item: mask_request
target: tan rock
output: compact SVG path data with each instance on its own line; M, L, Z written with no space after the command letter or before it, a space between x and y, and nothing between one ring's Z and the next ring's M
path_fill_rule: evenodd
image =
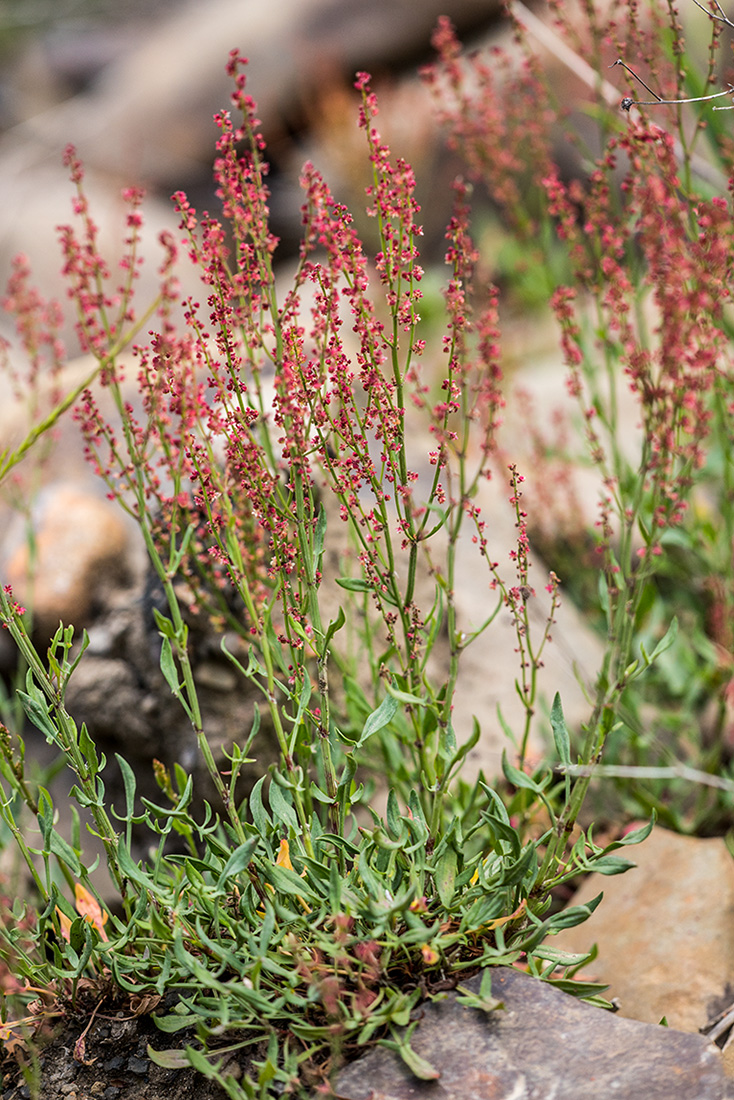
M114 505L71 484L58 483L43 490L34 515L35 539L35 559L32 563L28 542L24 540L10 552L4 574L18 600L33 609L34 624L39 633L52 635L60 621L78 626L88 623L98 598L106 586L123 583L128 577L128 533L124 522Z
M586 902L603 890L605 898L588 922L554 936L551 946L574 952L586 951L596 942L600 956L592 963L594 977L611 985L607 996L619 998L622 1015L655 1024L665 1016L671 1027L694 1033L731 1002L734 985L734 862L721 838L704 839L682 836L657 827L644 843L623 853L636 862L637 868L617 877L590 875L574 898L574 904Z

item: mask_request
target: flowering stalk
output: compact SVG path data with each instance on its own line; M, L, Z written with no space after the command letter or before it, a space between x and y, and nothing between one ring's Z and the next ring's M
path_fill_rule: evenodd
M147 346L135 346L143 420L123 397L124 374L118 355L109 352L125 325L139 327L133 307L139 225L139 194L131 191L124 281L113 294L83 192L81 166L68 153L84 235L65 229L62 236L83 346L100 357L100 380L115 400L122 435L104 419L89 389L77 410L91 462L140 525L151 560L169 603L170 618L159 617L167 681L182 701L235 834L241 836L240 810L231 804L203 730L179 600L184 580L191 613L207 615L237 632L251 654L238 668L262 691L280 752L279 783L293 806L304 851L312 855L313 791L306 775L316 748L330 833L342 837L350 808L336 764L356 738L344 735L328 684L333 638L345 619L324 623L319 596L328 506L319 495L333 496L355 547L361 578L340 578L344 590L370 602L365 644L374 654L375 622L382 624L390 658L374 659L372 692L384 688L404 709L410 732L403 742L432 833L439 835L457 755L451 717L461 652L488 627L504 602L514 609L526 719L520 741L525 755L544 639L532 648L526 604L531 595L524 516L518 517L517 585L507 588L487 552L486 523L473 501L480 479L489 477L502 400L496 291L492 290L473 319L471 290L476 254L468 232L468 187L457 183L455 213L446 235L451 278L447 292L446 371L436 384L425 382L419 365L425 342L419 336L420 267L414 173L403 160L393 161L374 123L378 105L364 73L356 80L373 177L367 192L379 239L373 273L346 209L335 201L313 166L304 168L304 241L292 289L280 304L275 292L263 146L239 56L232 54L229 67L240 125L221 112L216 179L233 246L230 250L223 224L206 212L200 218L182 192L175 195L186 249L208 287L209 320L192 299L182 303L184 330L180 335L172 319L178 291L172 270L177 248L167 236L156 311L162 328ZM486 592L498 592L494 609L470 636L461 631L454 600L456 547L466 521L490 569ZM445 618L450 640L449 667L438 683L429 670L430 651ZM427 456L411 445L405 422L410 405L425 416L432 437ZM419 606L417 580L421 558L437 581L431 609ZM353 364L347 356L341 331L347 309L359 344ZM381 289L387 323L371 294L373 282ZM309 324L302 307L307 290L314 300ZM424 498L418 499L419 469L427 469Z
M519 64L499 51L491 64L480 54L464 60L447 19L441 21L434 37L441 63L425 72L440 114L450 127L449 139L464 155L471 175L487 183L507 222L556 278L552 301L569 370L569 390L579 403L590 459L598 470L601 489L596 538L600 596L607 623L606 645L592 709L577 750L580 763L597 764L611 735L619 729L622 702L652 659L639 642L645 602L664 561L666 541L688 523L690 497L715 454L714 441L722 431L722 400L731 380L726 347L730 326L724 308L732 262L730 212L723 196L704 201L693 191L693 177L715 178L694 149L702 130L698 119L684 114L684 80L694 82L684 57L681 29L671 7L669 28L657 8L644 21L630 5L608 27L591 4L581 4L582 20L554 2L555 25L581 56L593 56L601 73L602 45L607 39L644 60L658 101L675 100L674 135L633 115L624 131L610 111L602 79L592 90L602 149L583 188L577 181L565 182L554 160L551 126L564 123L537 63L518 13L515 31L523 60ZM568 840L588 788L588 775L576 779L548 842L539 881L550 882L562 866ZM620 406L624 386L636 397L639 449L632 458ZM722 160L731 153L713 125L711 146ZM674 642L674 625L657 641L655 656ZM709 53L707 83L713 82L716 35ZM672 43L672 62L663 56L659 43L667 35ZM616 184L621 157L629 164L621 189ZM507 139L521 128L525 138L521 144ZM532 102L534 119L523 116Z
M139 995L183 989L204 1047L220 1038L223 1011L234 1034L267 1039L273 1092L294 1089L302 1064L398 1031L436 975L527 958L532 971L550 977L557 964L532 957L544 935L588 916L593 905L546 917L549 886L601 861L617 872L625 867L588 839L567 856L567 839L586 790L579 776L557 814L554 776L528 774L528 747L542 661L558 605L558 577L549 576L550 611L539 638L533 636L530 534L523 473L498 450L496 434L503 408L497 291L486 277L470 232L470 185L459 179L446 238L446 324L440 370L424 362L418 210L411 166L392 157L375 124L378 107L365 73L356 81L372 177L367 193L378 245L371 256L314 166L304 167L303 242L290 290L276 294L264 146L237 52L229 58L235 116L220 112L215 175L222 220L174 195L184 250L202 279L202 301L181 298L174 271L179 245L165 234L156 303L139 318L134 295L139 266L140 192L128 190L126 250L116 277L100 255L76 155L67 152L81 228L62 228L65 274L76 306L79 342L97 361L97 380L116 410L108 419L90 385L75 409L89 459L113 498L137 521L168 611L153 611L161 642L160 670L187 717L221 804L196 816L191 776L153 764L166 807L145 799L138 815L133 770L118 756L125 789L124 835L118 836L106 812L96 747L65 711L64 690L84 650L72 659L72 632L60 629L44 663L34 649L10 592L2 596L1 614L30 669L24 703L31 720L62 749L79 780L74 795L92 814L126 910L108 940L103 913L75 884L79 916L54 897L50 857L55 854L70 884L84 874L77 851L54 832L52 806L42 790L37 800L46 864L39 942L49 919L63 932L44 973L76 985L86 968ZM645 534L637 577L651 577L665 524L679 515L700 450L695 420L708 407L704 395L689 396L694 356L707 334L691 325L692 302L676 314L673 295L660 302L688 355L676 376L668 348L659 363L638 353L635 302L625 311L593 281L600 265L626 303L622 273L635 236L655 255L654 202L665 205L682 280L686 246L667 168L657 189L635 191L632 224L619 234L579 226L579 193L566 187L543 141L550 108L526 103L515 112L532 137L530 165L492 100L477 124L462 116L478 167L490 168L525 243L545 234L554 218L569 242L568 270L597 295L613 396L612 362L621 347L629 373L649 402L641 480L627 477L621 448L602 446L617 421L617 409L590 398L589 344L572 290L560 286L554 302L595 460L606 477L601 560L609 610L611 652L586 734L585 757L598 759L624 687L638 674L625 660L636 638L630 625L641 605L632 564L635 528ZM517 790L510 808L481 775L473 787L452 782L481 730L457 744L452 711L461 657L504 607L513 619L524 716L517 741L520 769L504 759L505 777ZM240 741L223 750L227 773L209 743L197 687L189 628L200 619L223 636L222 651L266 703ZM517 525L510 583L493 555L491 518L477 507L478 489L501 469ZM455 597L460 539L469 537L484 565L485 613L476 630L465 631ZM359 767L375 769L375 745L383 754L389 791L384 817L357 815ZM541 866L537 841L522 836L531 801L551 814ZM550 717L562 763L571 767L569 736L557 701ZM155 833L156 849L135 863L130 850L134 824ZM455 92L467 107L448 26L439 31ZM327 578L342 540L337 609L326 614ZM237 780L252 750L262 773L241 802ZM522 204L529 170L543 172L534 209ZM602 165L588 201L605 210L608 176ZM339 642L347 624L360 641L356 659ZM521 87L538 87L538 66L528 57ZM211 1064L206 1072L234 1095L239 1088ZM622 565L611 537L613 520L622 522ZM417 1065L407 1036L394 1043L409 1064ZM8 767L2 773L24 795L22 776ZM449 656L436 660L436 643L445 633ZM493 1007L485 982L477 1006ZM655 141L638 135L643 157ZM664 285L662 257L653 283Z

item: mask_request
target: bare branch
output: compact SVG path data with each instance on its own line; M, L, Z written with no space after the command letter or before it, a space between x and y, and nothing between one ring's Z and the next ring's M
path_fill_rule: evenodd
M723 23L734 29L734 24L726 15L718 0L712 0L720 13L718 16L708 8L704 7L698 0L693 0L694 4L707 15L710 19L718 21Z

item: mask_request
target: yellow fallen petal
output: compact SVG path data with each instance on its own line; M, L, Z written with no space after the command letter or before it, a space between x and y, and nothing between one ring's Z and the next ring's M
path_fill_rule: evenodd
M289 850L289 843L287 839L282 839L280 845L278 853L275 861L277 866L283 867L289 870L294 870L290 857Z
M296 872L292 864L289 852L289 841L285 838L280 841L279 848L274 865ZM309 913L312 911L310 907L301 896L297 895L299 901L305 912ZM266 888L273 892L275 891L271 884L266 883ZM264 910L257 910L258 915L264 916ZM301 877L305 877L306 873L305 868L301 873Z
M512 913L506 917L498 918L487 923L484 927L488 930L493 930L521 916L527 906L527 899L523 899L517 909Z
M59 921L60 929L63 938L68 942L70 941L71 920L62 912L58 906L56 908L56 913Z

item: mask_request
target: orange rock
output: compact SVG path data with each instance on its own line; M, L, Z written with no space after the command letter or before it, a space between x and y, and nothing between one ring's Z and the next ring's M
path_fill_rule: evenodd
M129 576L128 535L125 524L114 505L73 485L58 483L43 490L36 512L35 533L35 561L32 561L28 544L24 542L11 554L4 572L16 598L33 613L35 631L52 636L60 622L78 627L88 624L94 613L95 605L105 588L125 583Z

